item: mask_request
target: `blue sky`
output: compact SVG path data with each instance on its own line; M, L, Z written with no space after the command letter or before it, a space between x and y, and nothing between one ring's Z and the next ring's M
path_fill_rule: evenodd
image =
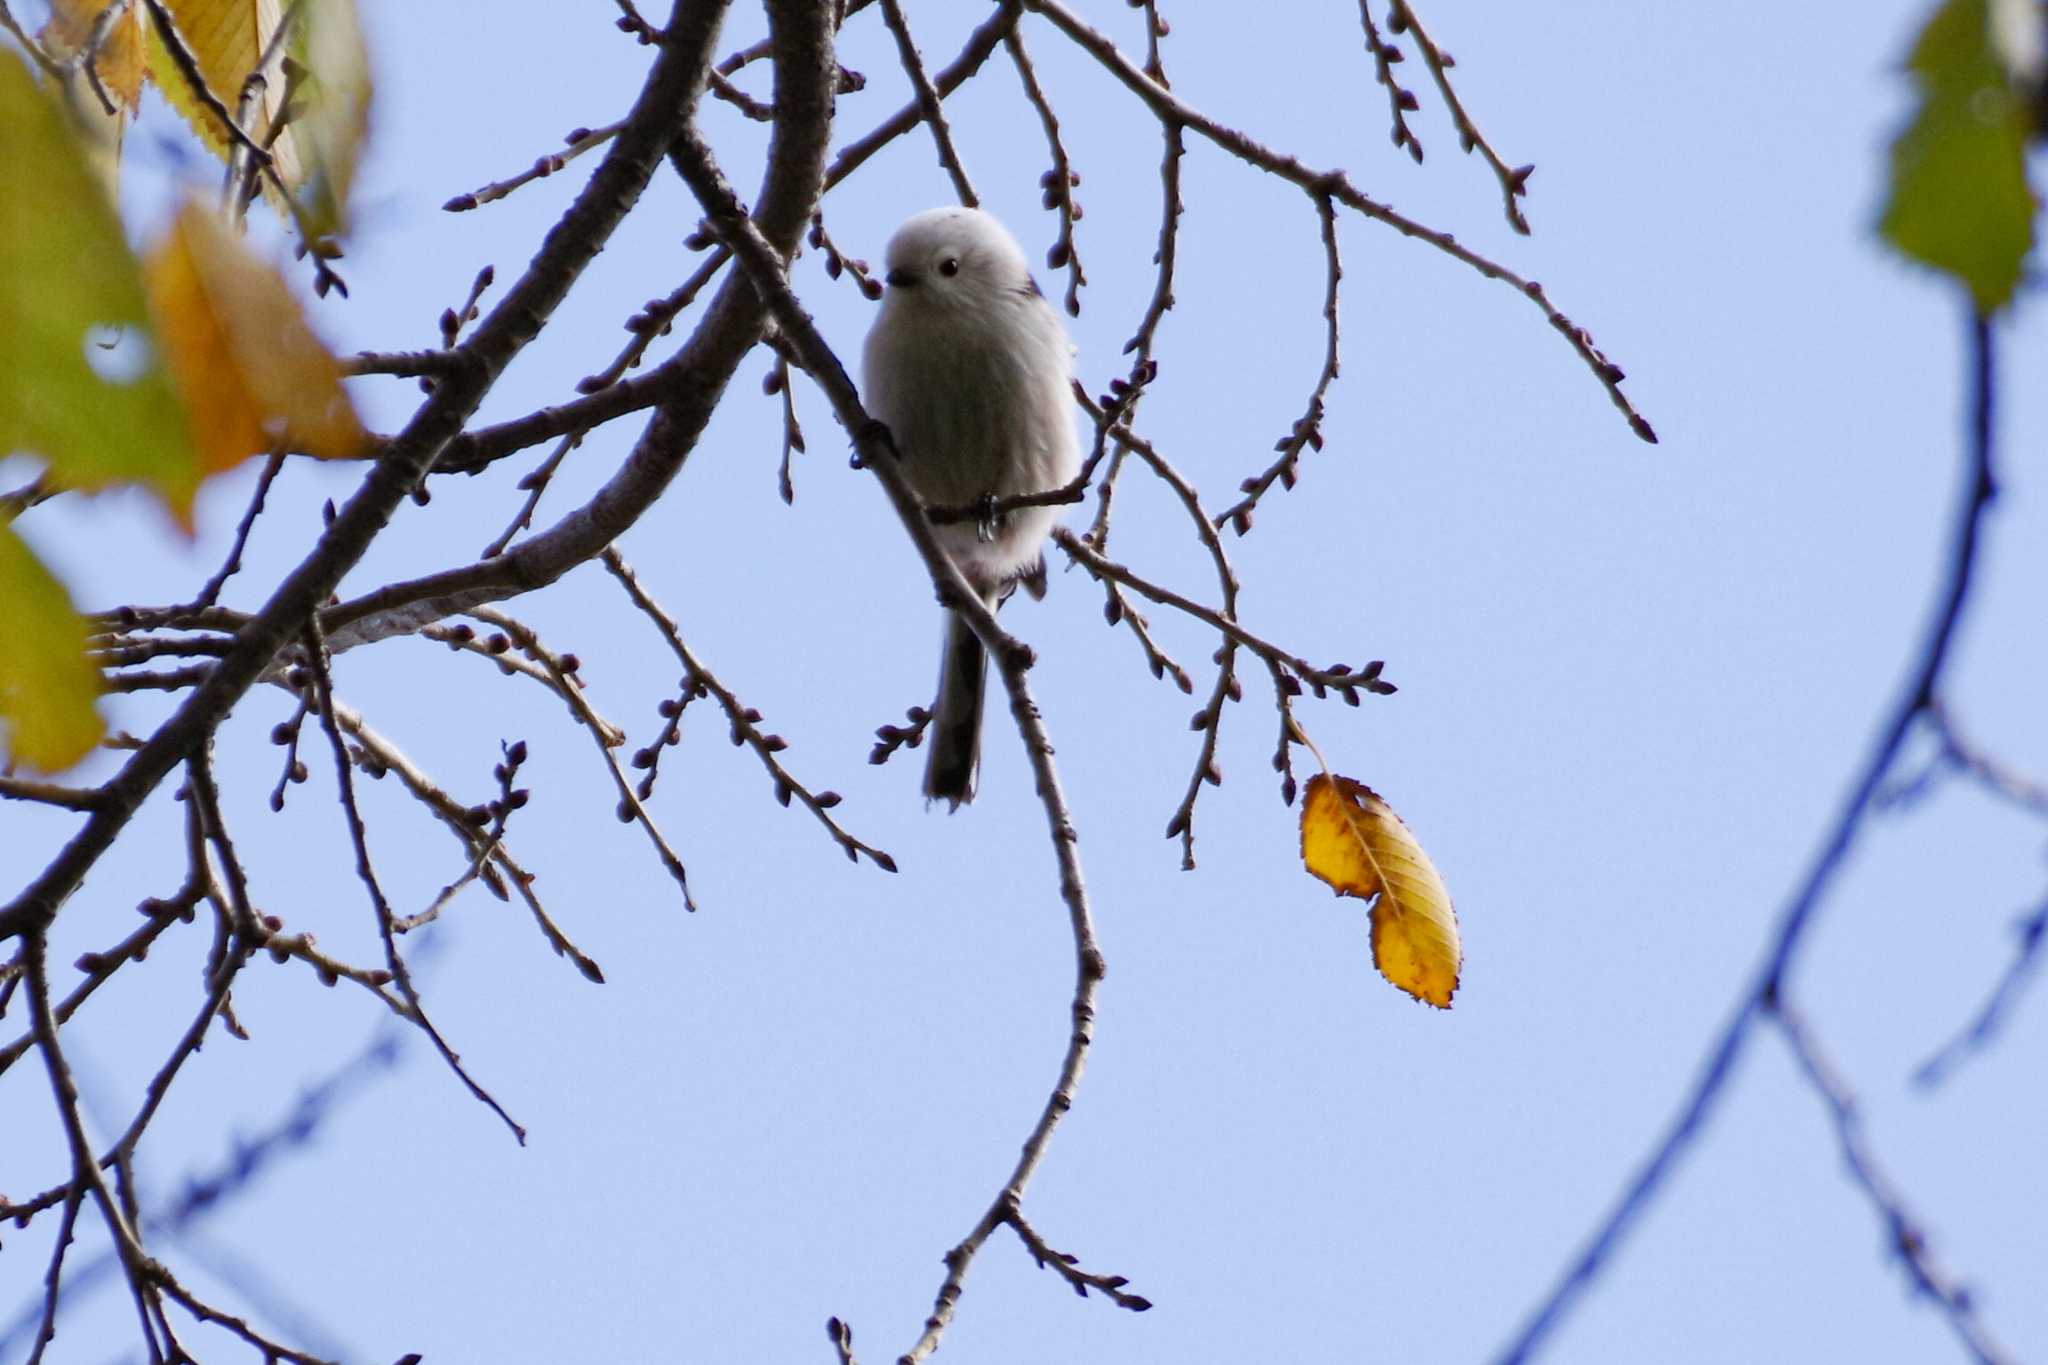
M1306 877L1270 769L1274 717L1258 674L1225 719L1222 785L1201 797L1194 873L1160 835L1196 760L1190 699L1152 678L1084 575L1055 571L1048 601L1012 603L1076 817L1109 974L1081 1095L1026 1202L1042 1235L1155 1302L1143 1316L1080 1300L1000 1234L977 1261L941 1360L1488 1359L1548 1285L1677 1103L1894 691L1930 600L1962 460L1960 304L1872 238L1886 142L1908 105L1896 67L1925 4L1786 7L1758 26L1674 6L1485 7L1445 0L1424 10L1475 116L1511 162L1536 163L1521 240L1413 62L1426 165L1397 152L1348 7L1276 4L1256 26L1174 4L1166 64L1182 97L1535 277L1620 365L1662 444L1636 442L1572 351L1513 292L1373 223L1345 218L1345 355L1319 451L1232 550L1249 627L1316 661L1382 658L1399 694L1301 713L1331 763L1386 795L1430 850L1458 902L1468 968L1450 1014L1414 1006L1371 970L1361 909ZM321 1347L354 1360L830 1360L825 1317L850 1320L863 1360L891 1360L914 1340L953 1245L1006 1176L1064 1046L1071 952L1040 815L1015 736L990 730L979 800L953 819L921 809L915 759L868 767L872 730L928 696L940 625L914 556L812 390L793 508L775 497L779 412L753 359L669 496L621 545L710 667L788 738L791 771L847 796L836 815L901 863L895 878L848 862L695 707L653 805L692 872L694 917L614 803L589 742L540 691L424 643L395 641L338 661L339 694L470 800L486 797L499 739L526 738L534 800L510 835L558 921L607 971L596 988L551 954L520 910L473 895L450 911L425 991L443 1032L533 1136L521 1150L421 1046L168 1259L229 1299L207 1247L236 1249L254 1309L296 1304ZM1870 825L1794 973L1793 993L1859 1095L1877 1152L2014 1357L2048 1355L2044 1007L2026 999L1997 1045L1932 1094L1907 1078L1968 1017L2010 956L2012 918L2043 894L2041 826L1957 783ZM1942 1360L1959 1354L1937 1315L1913 1302L1789 1057L1760 1038L1703 1143L1549 1352L1553 1361ZM381 99L342 302L314 314L339 349L423 347L480 264L516 272L574 189L584 164L469 216L437 206L622 113L646 58L599 6L366 5ZM1193 143L1180 286L1140 426L1218 506L1297 416L1320 363L1323 262L1307 198ZM1946 691L1965 730L2024 770L2048 771L2042 372L2048 337L2027 300L2002 341L2002 498ZM216 1037L186 1071L145 1150L160 1194L267 1124L381 1026L372 1001L261 961L235 994L251 1043ZM1026 29L1083 177L1081 373L1099 392L1150 293L1159 138L1137 104L1034 20ZM222 783L260 904L352 961L376 956L324 770L270 815L283 696L253 694L222 735ZM618 322L687 275L694 209L666 175L482 414L488 421L561 399L625 340ZM93 606L181 597L213 567L249 489L248 471L209 493L193 548L126 498L40 508L19 526ZM677 670L594 566L510 609L582 660L595 704L645 743ZM84 1010L67 1037L111 1132L197 999L198 929ZM977 186L1036 256L1056 231L1037 201L1044 146L1000 60L947 108ZM517 509L520 459L406 510L346 590L464 561ZM177 809L161 796L62 917L56 963L129 932L135 900L173 887ZM872 260L897 220L950 196L927 139L889 149L826 206L835 240ZM364 784L373 847L395 899L418 909L460 870L449 841L387 784ZM1168 491L1135 469L1121 486L1114 555L1209 600L1205 563ZM236 606L287 564L358 471L293 467L258 532ZM39 1070L0 1076L9 1194L53 1184L63 1170ZM866 130L907 92L873 14L849 27L845 57L870 83L840 104L842 138ZM133 1312L110 1287L66 1316L56 1360L134 1359ZM872 308L808 260L797 283L829 339L852 358ZM590 438L541 507L543 524L597 484L636 430L626 421ZM187 173L145 127L130 151L129 199L143 221ZM46 1219L0 1251L0 1312L35 1292L53 1230ZM5 863L31 869L69 821L0 810ZM918 5L910 14L928 54L950 53L981 7ZM1149 616L1204 692L1213 640L1162 608ZM759 132L714 105L719 148L745 189ZM378 379L358 391L372 426L395 428L414 392ZM1090 17L1134 51L1137 13L1099 4ZM123 697L113 719L139 732L161 704ZM741 6L726 42L752 41L760 20Z

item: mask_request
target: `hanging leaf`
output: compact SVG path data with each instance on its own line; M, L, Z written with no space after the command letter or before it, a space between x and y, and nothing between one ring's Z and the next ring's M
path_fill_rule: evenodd
M44 478L52 485L89 490L127 481L153 488L180 518L187 516L200 477L181 410L147 328L148 311L138 271L114 212L62 110L12 52L0 54L0 242L0 456L24 451L45 460Z
M346 207L369 122L371 87L368 55L353 0L309 0L292 50L300 71L291 125L303 165L302 181L293 181L308 232L316 237L342 231L346 225Z
M144 266L150 302L166 360L186 404L203 474L217 473L281 444L324 459L359 457L367 439L342 384L342 368L308 328L295 298L276 272L255 258L211 211L189 202Z
M2023 101L2013 91L1993 40L1989 0L1944 0L1921 32L1907 65L1923 100L1892 148L1889 192L1879 228L1883 236L1905 255L1956 278L1969 289L1979 311L1987 315L2011 300L2032 246L2036 201L2026 177L2027 115Z
M1308 871L1331 886L1336 894L1370 900L1370 938L1375 964L1388 981L1417 999L1438 1008L1449 1008L1460 977L1461 949L1453 905L1442 880L1420 844L1391 808L1372 790L1348 778L1317 774L1306 783L1301 818L1302 858Z
M17 762L43 772L56 772L74 765L97 745L104 728L93 704L100 691L100 674L86 656L87 631L63 587L8 525L0 525L0 638L6 645L0 652L0 761Z

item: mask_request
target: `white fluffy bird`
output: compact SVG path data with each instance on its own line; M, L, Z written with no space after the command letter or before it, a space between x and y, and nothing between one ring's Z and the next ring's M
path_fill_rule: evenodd
M1033 280L1021 247L999 221L981 210L948 206L913 215L893 234L886 252L886 297L866 341L863 370L866 407L892 434L907 480L928 505L964 509L990 499L1054 490L1074 479L1080 463L1072 394L1073 348L1062 323ZM926 799L947 801L953 810L974 796L986 670L984 649L964 619L949 612L924 783ZM1037 506L935 526L936 535L970 585L993 610L1022 582L1036 595L1043 592L1043 544L1056 514L1052 507Z

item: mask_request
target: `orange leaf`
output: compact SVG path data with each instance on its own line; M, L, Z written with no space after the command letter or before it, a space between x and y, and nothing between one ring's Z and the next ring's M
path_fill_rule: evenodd
M1439 1008L1449 1008L1460 977L1461 949L1452 901L1437 871L1415 837L1382 798L1362 784L1340 776L1317 774L1306 783L1301 818L1302 858L1308 871L1331 886L1336 894L1374 901L1370 911L1371 944L1376 965L1389 982L1417 999Z
M189 413L203 474L217 473L278 445L323 458L357 458L367 438L342 385L342 369L308 328L295 298L276 272L256 259L208 209L189 202L145 264L144 274L159 344Z

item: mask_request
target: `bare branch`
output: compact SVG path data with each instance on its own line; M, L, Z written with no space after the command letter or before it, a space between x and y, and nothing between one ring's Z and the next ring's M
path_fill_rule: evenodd
M1989 321L1972 313L1967 330L1970 418L1965 440L1963 487L1952 530L1948 563L1924 639L1908 667L1903 688L1893 704L1845 802L1828 829L1810 865L1780 911L1762 962L1707 1052L1698 1075L1671 1122L1598 1226L1499 1357L1502 1363L1526 1361L1592 1283L1696 1139L1723 1092L1764 1008L1783 999L1788 971L1911 727L1933 700L1970 589L1984 520L1995 494L1993 434L1995 348Z
M1315 194L1326 195L1364 215L1430 245L1473 268L1485 277L1507 283L1543 311L1547 320L1572 345L1641 439L1655 443L1655 432L1619 389L1625 374L1594 346L1590 334L1551 304L1542 286L1458 243L1451 235L1430 228L1361 193L1341 171L1316 171L1199 112L1132 65L1107 38L1078 19L1056 0L1021 0L1029 9L1043 14L1136 95L1163 121L1171 120L1197 132L1226 153Z
M893 856L850 835L828 812L840 803L839 793L828 791L814 793L789 773L777 756L785 744L779 735L765 734L758 728L759 716L709 672L685 642L674 619L641 587L635 574L614 548L603 551L603 562L641 612L650 619L685 669L684 686L702 689L715 697L726 716L735 744L746 744L756 755L773 780L778 801L786 806L792 796L802 802L853 862L862 854L886 872L897 871ZM637 809L639 801L627 790L621 777L621 789Z
M1980 1365L2003 1365L2012 1359L1991 1340L1977 1319L1970 1292L1938 1268L1917 1221L1874 1159L1852 1094L1821 1052L1812 1031L1779 995L1774 995L1762 1005L1764 1015L1778 1026L1809 1084L1826 1105L1845 1167L1885 1226L1887 1247L1899 1258L1915 1291L1935 1304L1962 1345Z

